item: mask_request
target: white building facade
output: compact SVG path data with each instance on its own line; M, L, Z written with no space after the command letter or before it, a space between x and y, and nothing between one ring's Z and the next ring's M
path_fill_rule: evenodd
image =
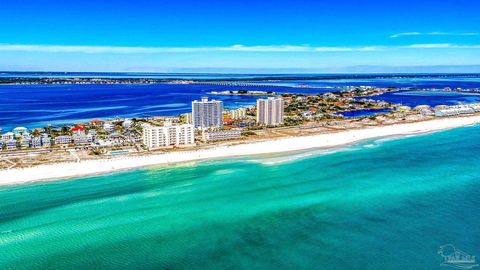
M466 105L462 105L444 106L436 106L434 110L434 115L438 117L452 116L456 115L467 114L472 114L478 112L480 112L480 104L470 104Z
M1 138L3 141L14 140L15 138L15 134L12 132L8 132L4 134L1 137Z
M229 116L233 119L242 119L246 118L246 108L237 108L239 109L231 110L229 112Z
M164 148L176 146L191 146L195 145L194 138L194 126L191 124L173 125L170 123L165 123L165 126L153 126L149 124L144 124L143 127L143 138L142 136L143 143L147 148L152 149Z
M64 145L71 144L72 142L72 136L64 135L63 136L59 136L55 137L55 144L58 145Z
M205 96L200 102L196 100L192 102L192 122L195 128L204 129L208 129L223 128L223 109L224 109L222 101L212 100L209 101Z
M227 140L240 139L241 137L241 131L239 130L223 130L221 131L208 131L203 133L202 136L203 141L207 142L210 141L220 141Z
M33 148L38 148L42 147L42 142L41 137L33 137L30 141L30 147Z
M282 98L274 98L273 97L266 99L257 99L257 115L256 120L258 125L267 125L272 126L277 125L283 123L284 113L284 103Z

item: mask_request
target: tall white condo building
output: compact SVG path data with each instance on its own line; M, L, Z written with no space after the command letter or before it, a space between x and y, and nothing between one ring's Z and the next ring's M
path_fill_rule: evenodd
M277 125L283 123L284 111L284 104L282 98L277 98L271 97L267 99L257 99L257 115L256 120L259 125Z
M211 100L209 101L207 97L203 97L201 101L196 100L192 102L192 121L195 128L205 129L212 128L223 128L223 101Z
M143 142L145 146L150 149L163 148L177 146L177 147L194 145L194 128L192 124L175 125L167 122L162 126L153 126L149 124L143 124Z

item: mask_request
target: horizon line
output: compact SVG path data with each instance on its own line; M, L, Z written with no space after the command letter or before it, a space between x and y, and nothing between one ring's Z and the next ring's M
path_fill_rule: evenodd
M264 73L251 71L249 72L233 72L201 71L197 72L191 71L166 72L158 71L99 71L56 71L52 70L48 71L32 70L13 70L9 71L5 70L0 70L0 76L3 73L55 73L74 74L72 73L85 74L149 74L154 75L167 74L189 75L193 74L202 75L287 75L291 74L306 75L353 75L357 74L368 75L436 75L480 75L480 71L464 71L460 72L456 71L448 71L436 72L438 71L413 72L371 71L344 71L346 72L334 71L329 72L323 71L311 71L296 72L292 69L287 68L291 72L277 73ZM469 67L476 67L480 68L480 65L458 65L454 66L387 66L390 68L424 68L435 67L440 68ZM276 70L280 71L284 68L257 68L257 70ZM239 70L243 68L222 68L225 69L232 69ZM303 68L298 68L295 70L299 71L303 70ZM371 67L384 67L382 66L368 66ZM350 67L344 67L347 68L355 68L355 66ZM223 69L221 68L209 68L212 69ZM248 67L243 69L248 70Z
M55 53L69 53L100 54L104 53L113 54L144 54L167 53L184 53L207 52L275 52L279 53L300 52L318 53L341 52L370 52L396 50L411 49L480 49L480 44L435 43L423 43L403 45L381 45L359 46L312 46L307 44L299 45L256 45L250 46L239 44L228 46L171 47L166 47L124 46L108 46L86 45L65 45L19 44L0 43L0 52L32 52Z

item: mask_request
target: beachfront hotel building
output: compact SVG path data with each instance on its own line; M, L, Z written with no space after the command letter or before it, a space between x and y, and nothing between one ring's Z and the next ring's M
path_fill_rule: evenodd
M191 124L173 125L169 122L165 122L164 126L153 126L149 124L143 124L143 133L142 140L144 145L149 149L167 148L170 147L192 146L195 145L194 140L194 126Z
M257 124L261 125L274 126L283 123L284 111L284 104L282 98L277 98L272 97L265 99L257 99L257 114L256 116Z
M196 100L192 102L192 122L195 128L200 129L215 129L223 127L223 102L215 100L210 100L209 101L207 97L203 97L200 102Z

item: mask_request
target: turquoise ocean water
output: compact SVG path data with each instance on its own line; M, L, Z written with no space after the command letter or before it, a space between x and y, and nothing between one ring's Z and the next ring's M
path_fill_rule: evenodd
M480 126L399 139L378 139L332 151L317 150L283 155L238 158L145 169L79 179L0 188L0 269L441 269L442 258L437 253L440 246L449 243L480 258Z

